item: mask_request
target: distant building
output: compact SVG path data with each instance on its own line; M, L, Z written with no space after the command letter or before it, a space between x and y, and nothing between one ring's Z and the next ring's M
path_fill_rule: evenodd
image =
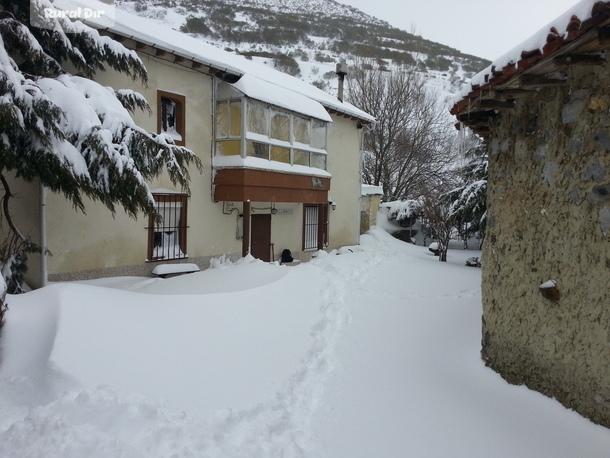
M489 146L488 224L483 253L483 325L482 354L487 364L512 383L522 384L555 398L596 422L610 427L610 67L606 57L610 44L610 2L584 0L522 45L498 59L488 68L474 77L470 85L458 98L451 112L462 123L484 138Z

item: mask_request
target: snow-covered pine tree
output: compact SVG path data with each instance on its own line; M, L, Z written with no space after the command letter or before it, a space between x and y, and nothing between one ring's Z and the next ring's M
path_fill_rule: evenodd
M48 189L63 194L76 207L84 211L83 195L102 202L114 213L119 206L132 217L152 209L154 200L146 182L167 170L174 183L187 189L190 178L187 167L191 164L201 170L201 162L191 150L175 145L171 137L149 133L135 124L130 115L135 109L150 109L145 99L136 92L104 87L92 80L97 70L108 68L129 75L135 80L147 81L146 69L136 53L78 21L74 22L64 18L43 19L43 8L54 8L52 0L0 0L0 182L4 189L0 207L3 231L9 233L0 250L0 268L5 278L0 284L0 322L7 285L11 287L11 292L19 292L24 259L28 252L45 249L36 245L19 231L10 217L8 202L13 196L6 177L8 172L26 181L37 180ZM31 7L39 20L46 21L45 28L32 26L30 22Z
M465 154L466 163L461 170L463 184L442 196L442 201L449 205L451 219L456 227L462 229L462 234L464 241L478 233L483 241L486 225L486 207L488 164L487 148L480 144L469 149Z

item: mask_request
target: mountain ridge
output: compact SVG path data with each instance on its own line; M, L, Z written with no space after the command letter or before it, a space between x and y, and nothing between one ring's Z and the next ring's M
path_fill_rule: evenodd
M334 0L116 0L117 8L149 18L231 52L270 66L304 80L328 92L336 92L335 62L345 62L351 64L360 59L368 59L383 70L406 65L414 68L425 77L431 89L437 92L444 103L448 104L460 87L476 73L490 64L487 60L461 52L448 46L399 29L352 6L342 4Z

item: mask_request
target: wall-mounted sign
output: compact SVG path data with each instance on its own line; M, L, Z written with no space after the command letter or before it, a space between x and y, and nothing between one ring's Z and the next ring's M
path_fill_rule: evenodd
M324 181L321 179L317 177L311 177L312 188L317 189L324 189Z
M291 209L275 209L275 213L273 214L280 215L291 215L293 214L293 210Z

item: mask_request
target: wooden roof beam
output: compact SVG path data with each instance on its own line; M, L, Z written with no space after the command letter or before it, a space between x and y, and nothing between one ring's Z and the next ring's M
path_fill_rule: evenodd
M484 109L512 109L516 106L514 101L506 100L488 99L484 99L479 102L479 108Z
M607 26L601 27L598 30L598 40L600 45L609 46L610 44L610 25L605 25Z
M473 132L481 136L486 136L490 134L490 130L489 127L470 127Z
M473 111L471 112L458 114L459 121L467 125L476 125L487 124L490 118L497 116L497 113L494 111Z
M514 99L523 98L534 96L538 94L538 91L534 89L512 88L506 88L502 89L495 89L493 96L498 99L510 100Z
M546 74L542 75L534 74L526 74L521 76L520 81L520 88L538 88L555 86L559 86L567 84L567 76L564 74Z
M515 102L511 100L500 100L493 98L491 99L484 99L473 102L469 105L469 111L463 110L460 116L471 116L474 114L485 113L485 117L495 113L489 110L507 109L511 109L515 107Z
M599 54L568 54L564 55L558 56L553 59L554 64L559 68L571 67L580 66L593 66L604 65L606 62L606 58Z

